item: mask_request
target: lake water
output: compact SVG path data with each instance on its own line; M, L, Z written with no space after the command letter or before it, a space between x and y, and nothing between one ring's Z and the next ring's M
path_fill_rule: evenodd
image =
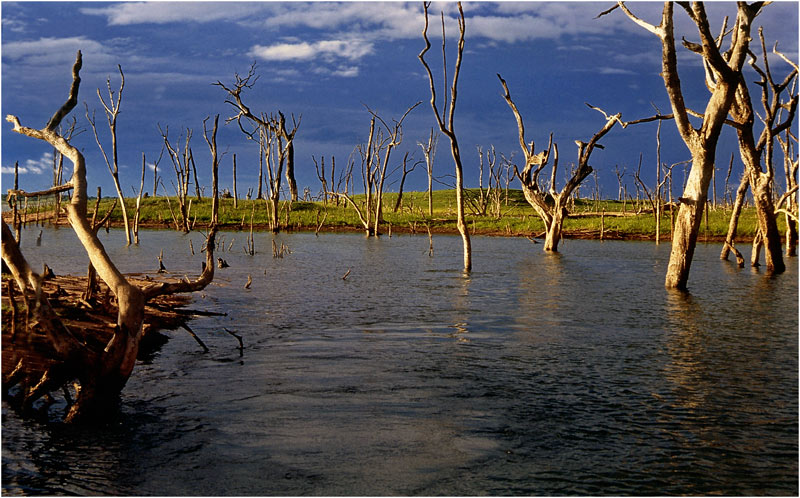
M226 232L221 256L230 264L190 307L228 313L224 317L199 317L190 324L212 351L205 354L185 331L169 332L170 340L149 361L138 364L122 396L120 410L105 426L75 427L24 420L3 403L2 488L4 494L243 495L441 495L663 494L794 495L798 494L798 261L789 260L787 273L776 277L718 260L719 244L697 246L687 296L662 287L670 247L666 243L565 240L558 255L548 255L527 239L473 237L474 272L462 276L460 237L434 236L434 256L429 258L427 237L405 235L366 240L361 234L278 234L274 239L292 251L283 258L272 258L272 234L256 234L256 256L244 255L245 233ZM153 271L161 248L169 271L194 276L200 271L202 234L143 231L141 247L125 248L121 231L100 234L122 271ZM42 247L35 247L36 228L25 232L23 248L36 268L45 260L59 273L84 273L86 256L69 254L75 239L70 229L44 230ZM237 342L224 327L244 337L242 357ZM243 288L249 273L254 281L249 291ZM199 254L190 255L189 239Z

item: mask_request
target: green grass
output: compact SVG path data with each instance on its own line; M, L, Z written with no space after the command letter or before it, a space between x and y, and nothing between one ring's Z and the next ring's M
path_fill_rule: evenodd
M655 221L652 212L638 212L635 203L610 200L594 201L590 199L578 199L570 210L571 216L563 223L566 234L598 235L601 227L601 211L609 213L602 221L606 236L628 238L654 237ZM428 216L427 192L405 192L400 210L394 212L397 193L385 193L382 230L413 229L424 233L426 223L434 230L455 230L456 211L454 190L439 190L433 192L433 216ZM504 191L501 196L500 217L492 215L492 208L485 216L474 213L478 195L477 189L467 189L467 223L471 232L505 235L528 235L541 233L544 229L543 223L524 198L520 190L509 190L507 199ZM324 229L363 228L356 213L342 198L337 206L335 202L280 202L280 221L282 228L297 229L313 229L324 219ZM262 228L269 223L266 200L239 200L236 208L233 199L220 199L219 222L229 228L249 229L251 213L254 224ZM143 199L140 218L143 225L170 228L174 227L166 197ZM700 235L718 238L726 235L731 210L719 207L708 209L708 223L703 222ZM198 228L210 223L211 199L193 199L189 219L195 220ZM751 237L755 234L756 220L754 208L748 207L743 210L739 223L737 237ZM667 207L661 221L661 234L665 239L670 233L670 214ZM113 199L101 199L100 216L110 207ZM121 209L117 206L112 215L112 222L122 222ZM135 199L126 199L129 217L133 218ZM174 212L179 216L176 197L169 200ZM785 228L783 217L779 216L779 227L783 232ZM356 195L355 202L363 202L364 195ZM641 210L649 209L649 204L640 203ZM626 216L613 216L610 213L622 213Z

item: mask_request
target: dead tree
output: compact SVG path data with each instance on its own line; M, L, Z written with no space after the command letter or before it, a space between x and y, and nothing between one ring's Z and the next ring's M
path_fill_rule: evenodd
M292 126L290 131L287 127L286 118L282 112L278 111L277 117L262 113L258 115L254 114L242 99L242 92L253 87L259 77L255 75L256 65L254 62L245 77L241 77L237 72L234 76L236 81L229 87L219 81L213 84L223 89L229 95L225 101L235 109L236 114L227 119L226 123L236 121L243 133L251 140L261 140L255 138L256 135L269 134L277 137L280 144L278 152L281 159L281 170L285 164L287 181L290 189L291 202L297 201L298 196L294 170L294 146L293 141L300 124L302 117L296 118L292 114ZM261 179L263 170L259 172L259 198L261 187ZM276 183L275 178L270 183ZM254 130L248 130L251 126ZM241 122L244 117L245 123Z
M363 202L357 202L346 190L342 192L336 189L327 193L337 199L342 198L353 208L368 236L376 236L376 225L373 221L373 215L376 211L374 207L375 190L377 183L376 177L380 170L380 161L375 159L376 151L380 151L385 143L381 131L376 136L375 127L376 116L372 115L370 122L370 129L367 144L358 145L355 149L361 160L361 171L364 194ZM349 184L352 180L352 170L354 163L351 154L345 185Z
M496 219L501 218L501 199L502 195L501 180L503 176L503 167L505 167L507 173L510 166L511 162L501 154L502 165L498 165L496 149L492 144L485 152L481 146L477 146L479 160L478 191L477 199L475 195L466 196L473 209L474 214L480 216L487 216L490 212L491 207L491 215ZM510 182L511 178L506 174L507 182L506 187ZM484 165L488 166L488 171L484 174L485 169ZM486 178L486 186L484 189L484 177Z
M786 225L786 257L797 257L798 235L798 206L796 193L798 189L798 183L797 179L799 162L796 150L797 138L793 136L790 128L785 131L785 137L777 136L783 153L785 175L786 179L786 193L794 192L786 197L787 207L784 211L780 208L781 204L777 205L779 210L784 213Z
M99 220L97 220L101 198L101 187L98 185L96 199L91 219L90 226L95 235L103 225L107 223L119 199L114 199L113 203L104 216ZM85 289L81 297L87 304L91 303L94 299L94 293L97 287L97 273L91 261L88 265Z
M544 252L557 252L558 244L562 237L563 222L569 215L567 205L572 194L585 178L591 174L593 169L588 163L591 154L595 147L604 148L597 142L604 136L618 123L622 124L620 114L609 116L603 112L607 122L588 142L576 141L578 148L578 162L574 170L559 193L556 189L556 179L558 164L558 148L550 134L548 148L536 154L534 141L526 142L524 125L522 117L510 94L506 81L499 74L497 75L504 90L504 98L511 109L517 121L519 143L524 155L525 163L522 172L517 172L517 176L521 182L524 196L543 221L546 230ZM551 153L554 155L549 185L546 189L539 180L539 176L550 160ZM601 112L599 109L589 106Z
M625 168L624 166L621 172L618 165L615 165L615 174L618 181L618 201L623 201L623 213L625 210L625 205L624 203L627 199L627 189L624 183L623 178L625 175Z
M79 50L72 71L72 81L67 101L54 113L43 129L24 127L17 116L10 115L5 119L13 124L13 131L49 143L73 163L73 175L68 183L50 190L57 191L67 186L73 190L71 201L67 206L68 220L101 279L106 283L116 299L118 310L113 337L103 348L98 349L79 342L55 314L42 296L40 277L32 271L3 221L2 256L23 295L31 295L37 302L34 309L40 319L30 322L32 326L49 337L55 358L61 360L58 366L45 372L41 379L33 379L25 388L25 404L30 405L37 399L77 379L80 384L77 396L66 417L69 422L93 413L100 414L109 401L115 400L127 381L134 366L142 332L145 304L148 300L161 295L200 290L212 280L214 272L213 258L216 218L214 214L206 243L206 264L200 277L193 282L159 283L141 288L128 281L117 268L94 231L87 216L87 197L86 166L83 153L58 134L58 125L77 105L82 58ZM3 379L6 385L21 381L13 375ZM212 176L216 179L217 172L212 170Z
M690 268L708 194L708 188L712 177L718 139L741 79L741 70L747 56L750 37L751 23L762 7L762 3L748 5L743 2L738 3L737 15L729 49L722 54L720 47L727 32L723 30L718 39L712 35L703 3L679 3L698 29L700 44L685 42L687 46L702 53L704 64L715 79L707 78L706 83L711 93L699 128L694 128L689 118L690 112L685 103L680 79L678 75L677 52L675 44L673 11L676 4L667 0L663 8L661 22L657 26L648 23L634 15L622 1L617 4L625 14L638 25L658 37L662 47L662 76L671 105L675 124L692 157L692 166L683 195L679 198L680 206L675 222L670 259L665 280L665 287L686 291Z
M725 208L732 205L732 201L731 197L730 192L729 182L733 167L734 161L734 153L732 153L725 179L723 197L723 204Z
M191 230L190 221L191 201L188 197L189 184L192 173L192 166L193 161L190 143L193 133L191 129L187 128L184 145L182 150L177 149L170 143L168 135L169 131L168 127L163 131L159 124L159 129L173 167L177 184L173 183L173 187L176 194L180 219L176 217L177 228L185 233L189 233ZM177 140L180 142L182 137Z
M425 23L422 34L426 45L418 57L427 72L431 97L430 104L440 130L449 139L451 146L451 153L454 161L456 181L455 188L456 193L457 227L463 241L464 267L465 272L471 271L472 265L472 258L471 243L465 219L464 204L463 169L459 146L454 126L454 115L457 98L457 89L465 42L465 19L461 2L458 3L459 15L458 23L459 27L459 37L457 47L457 55L449 95L446 89L443 106L441 110L437 107L434 75L424 58L431 46L427 36L428 26L428 9L431 2L423 2ZM444 22L444 16L442 12L442 37L443 69L445 84L447 71L445 53L446 55L446 40Z
M321 159L319 164L316 159L312 154L312 161L314 162L317 175L321 183L322 188L322 192L323 202L326 206L328 202L328 191L329 191L327 179L325 175L325 168L324 155Z
M754 243L751 261L754 267L758 265L759 251L762 244L765 250L766 271L772 273L780 273L786 270L782 255L781 236L778 229L775 208L773 202L774 166L773 162L775 137L791 126L794 120L798 99L796 95L787 102L783 102L781 94L797 76L797 69L793 69L780 84L774 80L767 57L767 53L762 29L758 29L761 44L763 68L758 65L756 56L751 52L750 66L762 77L756 84L762 89L761 101L764 108L763 129L757 141L754 132L755 114L751 98L746 84L743 78L738 88L730 113L737 134L740 153L745 166L756 209L758 221L758 234ZM788 110L785 121L779 123L779 115L782 109Z
M371 115L369 137L366 145L360 145L355 148L361 158L361 170L364 193L364 202L358 202L349 194L338 191L329 191L329 195L343 198L356 212L368 236L375 236L380 235L379 225L382 221L382 210L384 187L387 176L388 166L393 150L403 142L403 122L410 112L422 102L418 102L406 110L399 120L393 120L393 126L388 125L376 112L366 108ZM376 128L378 121L381 126Z
M232 172L233 178L233 189L234 209L238 209L238 202L237 179L237 171L236 154L233 154L233 163L232 168L233 168Z
M110 76L107 80L107 84L109 103L107 104L103 98L99 88L97 90L97 94L105 112L111 136L112 146L112 158L110 162L106 153L98 136L94 115L90 117L89 113L88 104L86 107L86 116L93 130L95 138L114 182L120 204L125 230L127 245L131 244L130 224L128 219L127 210L119 179L119 172L117 138L116 128L123 92L125 80L123 72L120 65L118 65L121 80L119 89L117 93L116 102L114 100L114 94L110 84Z
M160 178L158 174L158 167L159 163L157 161L153 166L153 174L154 178L153 191L153 197L155 200L157 193L157 189ZM164 148L162 144L162 149L159 158L163 157L163 152Z
M430 136L426 145L421 142L417 142L417 145L421 147L425 159L428 182L427 196L428 198L428 216L433 217L433 197L432 193L433 175L433 167L439 135L436 133L435 128L431 128Z
M671 178L673 168L675 164L670 166L662 165L658 169L656 184L654 189L650 190L643 181L640 176L640 172L642 163L642 156L640 155L638 166L634 176L635 181L639 184L642 190L646 196L650 204L653 211L655 224L655 238L656 244L659 244L660 238L661 223L663 200L661 196L661 191ZM662 167L666 167L667 170L662 180L661 176L661 171Z
M281 188L282 171L286 162L288 148L288 144L284 144L282 135L275 133L273 127L268 126L266 127L258 127L260 153L261 153L260 161L264 161L267 165L267 170L268 174L266 179L268 198L267 203L268 211L270 215L270 222L272 231L276 233L280 230L279 213L279 204ZM266 122L272 122L276 119L262 115L262 119Z
M55 187L63 183L63 168L64 156L54 149L53 158L53 186ZM81 132L76 130L77 120L74 115L65 131L61 129L60 134L65 137L68 141ZM53 223L57 222L61 212L61 207L62 193L57 193L54 198L55 200L53 212Z
M790 194L797 191L798 187L797 177L799 164L797 150L798 138L794 136L790 127L785 130L785 137L777 136L783 154L786 185L785 195L788 209L782 210L780 201L776 206L779 212L784 213L786 225L786 257L797 257L798 233L798 206L796 193ZM800 72L800 67L793 61L777 50L777 44L772 51L794 68L795 72ZM794 79L789 95L797 97L798 78Z
M297 183L295 177L294 150L294 136L300 123L296 123L292 131L288 133L286 126L286 121L284 115L279 111L280 118L278 122L277 132L282 139L286 144L285 174L290 195L290 202L298 202L298 192Z
M398 190L398 194L394 208L393 212L397 212L402 205L402 201L404 189L404 186L407 175L414 171L421 161L417 161L409 168L407 167L408 161L409 152L406 152L403 157L402 170L402 174Z
M483 185L484 179L484 152L482 146L477 146L478 156L479 156L478 197L475 207L475 215L485 216L487 212L490 198L492 194L492 180L495 170L497 155L493 145L486 152L486 163L488 163L489 175L487 188L485 190Z
M140 213L141 201L144 190L144 184L146 169L146 157L144 151L142 154L142 168L140 188L137 196L136 201L133 225L133 234L135 246L139 244L139 227Z
M403 129L402 124L405 119L421 102L417 102L406 110L399 120L393 120L393 125L390 126L376 113L367 107L368 111L383 125L387 138L385 144L385 148L378 148L376 158L377 160L383 151L382 163L379 170L376 170L377 176L376 180L374 230L375 235L379 233L379 225L382 221L383 196L384 186L387 176L387 168L393 150L403 142Z

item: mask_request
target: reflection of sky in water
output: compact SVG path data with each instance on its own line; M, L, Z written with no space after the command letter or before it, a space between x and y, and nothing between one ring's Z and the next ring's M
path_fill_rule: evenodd
M272 234L256 234L256 257L243 255L246 233L226 232L224 258L229 264L191 306L229 313L226 317L197 318L191 325L212 350L203 355L189 336L177 331L149 364L139 364L123 395L122 415L112 426L92 431L37 426L4 412L3 481L6 492L24 487L31 493L370 495L403 494L789 494L797 491L797 265L790 262L787 274L774 279L718 260L719 245L697 246L688 296L668 293L663 286L669 244L566 240L559 256L546 255L525 239L474 237L474 270L467 280L461 276L461 240L456 236L434 236L435 257L428 257L428 237L396 236L369 240L358 234L278 234L293 253L279 260L271 257ZM142 234L142 247L125 248L121 231L101 235L125 271L156 270L156 254L163 247L166 267L179 275L197 275L203 255L191 256L188 240L199 250L203 235L151 230ZM71 230L46 231L42 251L52 251L60 258L44 257L58 272L84 273L86 257L73 254ZM25 232L23 246L35 268L42 264L33 254L36 229ZM222 328L232 329L244 337L244 357L240 360L236 343ZM250 291L243 290L248 274L254 279Z

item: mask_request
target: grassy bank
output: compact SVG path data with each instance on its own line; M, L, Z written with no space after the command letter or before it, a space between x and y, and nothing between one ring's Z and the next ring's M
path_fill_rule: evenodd
M655 237L655 219L648 202L603 200L578 199L570 210L570 217L564 222L566 237L600 238L602 228L604 239L651 239ZM407 192L403 194L401 207L395 212L397 193L384 193L384 202L382 231L404 232L427 233L427 226L435 233L455 233L456 212L454 190L440 190L433 193L433 216L428 216L427 192ZM478 189L468 190L467 219L471 232L476 234L522 236L538 236L545 229L539 217L525 200L520 190L503 191L498 205L489 202L485 214L481 214L482 208ZM362 230L362 225L354 209L341 200L337 204L329 199L327 203L319 201L280 202L280 225L283 230L315 230L321 225L321 231L342 230ZM249 230L251 219L255 230L268 229L269 219L266 201L240 199L235 207L233 198L221 199L219 220L223 228ZM175 228L170 208L179 217L177 199L160 197L142 199L140 226L150 228ZM718 240L725 237L731 212L730 208L719 207L707 209L707 219L701 227L701 239ZM210 222L211 202L210 198L192 199L189 218L199 229ZM744 209L740 219L737 240L745 240L754 237L756 226L755 208L749 207ZM661 239L670 238L670 210L666 207L661 222ZM121 210L118 205L111 216L112 225L120 226L122 222ZM103 198L100 205L101 216L111 206L113 199ZM126 199L130 220L135 208L135 199ZM42 219L49 206L43 204L39 208ZM783 217L779 216L779 226L782 232L785 228ZM28 213L33 216L35 205L29 204ZM363 196L355 196L356 202L363 201Z

